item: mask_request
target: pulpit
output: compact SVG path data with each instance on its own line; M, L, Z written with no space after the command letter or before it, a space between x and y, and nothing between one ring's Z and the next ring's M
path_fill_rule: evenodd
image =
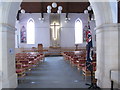
M43 50L43 44L38 44L38 51L42 52Z

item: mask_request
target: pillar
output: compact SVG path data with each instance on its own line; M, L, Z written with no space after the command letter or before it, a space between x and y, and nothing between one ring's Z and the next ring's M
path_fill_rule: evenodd
M15 59L15 29L16 31L15 27L15 23L18 9L19 9L20 5L20 3L22 0L19 0L20 2L11 2L15 0L11 0L10 2L1 2L0 0L0 14L1 12L0 17L0 89L3 88L16 88L17 86L17 76L16 72Z
M96 41L97 39L96 43L97 57L97 71L95 72L95 76L97 79L97 85L101 87L102 88L109 88L111 87L110 74L110 70L118 70L118 30L119 32L118 28L118 24L105 24L103 25L102 25L96 28Z
M2 78L2 88L16 88L17 86L17 77L15 63L15 28L7 24L2 24L4 23L0 24L0 27L2 27L2 31L1 29L0 31L2 35L2 53L1 51L2 55L2 75L3 73Z

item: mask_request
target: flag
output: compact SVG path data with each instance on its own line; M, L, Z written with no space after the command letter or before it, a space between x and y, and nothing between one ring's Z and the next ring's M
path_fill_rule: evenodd
M91 72L91 59L92 61L91 54L93 53L91 53L93 45L92 44L92 34L90 30L90 27L86 32L86 47L87 53L86 57L87 61L86 59L86 64L87 70L90 70Z

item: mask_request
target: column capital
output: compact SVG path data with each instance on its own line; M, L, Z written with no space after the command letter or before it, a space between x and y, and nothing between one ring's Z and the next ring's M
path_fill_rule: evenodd
M1 32L15 32L17 29L15 27L5 23L0 23L0 27L4 29L0 29Z
M120 24L116 23L112 23L110 24L104 24L99 26L95 28L96 32L97 33L109 31L118 31L120 29L118 29L120 26Z
M115 27L116 27L120 26L120 24L116 23L112 23L110 24L104 24L99 26L94 29L96 30L105 28L104 29L106 28Z

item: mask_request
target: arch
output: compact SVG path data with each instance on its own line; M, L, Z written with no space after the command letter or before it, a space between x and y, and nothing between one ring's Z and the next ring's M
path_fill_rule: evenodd
M27 44L35 44L35 23L33 19L34 18L30 18L29 20L28 18L27 25Z
M0 53L1 51L0 56L0 89L5 88L16 88L17 86L17 74L15 72L15 66L14 59L15 61L14 55L15 51L14 47L15 48L14 42L15 44L15 26L17 11L19 10L20 4L22 2L1 2L0 0L0 14L1 12L0 19L0 44L1 42L0 47ZM6 57L3 56L6 54Z
M77 18L75 22L75 44L79 44L83 43L83 26L82 22L80 18Z
M0 15L0 27L1 25L0 32L1 30L0 35L1 33L0 38L2 38L3 35L2 34L3 29L8 30L12 29L12 30L16 29L14 28L15 24L15 18L16 18L15 16L17 15L17 11L19 10L20 5L22 1L23 0L18 0L21 2L14 2L2 3L2 6L0 6L1 7L4 9L4 13L3 10L0 8L1 17ZM99 3L95 2L97 0L89 0L93 9L95 16L96 21L96 25L97 27L104 24L110 23L114 23L113 20L116 16L113 16L112 7L111 5L110 7L110 2L109 0L105 0L108 2L103 2ZM7 79L9 78L6 78L7 82L8 83L4 82L3 83L1 86L2 81L3 81L5 80L0 81L0 89L1 89L5 87L9 88L13 88L17 87L17 82L16 82L17 80L16 79L18 78L14 77L10 77L12 78ZM6 65L7 67L8 61L14 63L14 55L11 59L11 56L9 55L11 60L10 61L6 59L8 59L8 55L7 57L6 55L7 58L3 59L5 53L9 52L6 50L5 49L3 54L3 52L1 53L0 54L0 62L3 62L0 65L0 67L3 67L1 66L3 65L5 66ZM5 42L1 39L0 40L0 51L3 51L2 47L3 48L7 48L8 43L2 44ZM14 37L12 37L13 39L13 41L11 41L12 43L10 43L11 48L14 48L13 42L14 44L15 40L14 42ZM6 73L8 74L9 68L3 68L7 71L3 72L3 74ZM13 69L14 67L14 65L12 65L10 68L12 67ZM12 1L16 1L14 0L9 0ZM118 0L114 0L115 2ZM7 77L6 75L3 76ZM1 69L0 68L1 72L2 70L1 71L2 68ZM109 17L108 15L109 13ZM12 80L12 84L11 82ZM4 62L5 61L7 62Z
M117 0L109 0L99 1L93 0L89 0L90 4L91 5L94 12L96 21L96 25L97 27L104 24L113 23L117 23L117 17L116 19L117 15L117 11L116 13L117 8L118 7L114 8L111 4L114 2L117 2ZM116 10L112 10L115 9L116 9Z

